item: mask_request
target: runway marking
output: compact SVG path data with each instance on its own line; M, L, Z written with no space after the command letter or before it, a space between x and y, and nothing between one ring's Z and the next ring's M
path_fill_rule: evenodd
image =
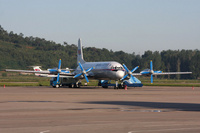
M131 133L144 132L152 132L153 131L154 132L167 131L179 130L183 130L196 129L200 129L200 127L195 127L197 128L179 128L169 129L165 129L151 130L146 130L134 131L130 131L127 133Z
M50 130L45 130L47 131L42 131L39 133L43 133L50 132Z

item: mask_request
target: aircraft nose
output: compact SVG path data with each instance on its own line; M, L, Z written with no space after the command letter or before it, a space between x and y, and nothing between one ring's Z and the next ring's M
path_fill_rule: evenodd
M118 70L116 73L116 77L119 79L123 78L125 73L124 71Z

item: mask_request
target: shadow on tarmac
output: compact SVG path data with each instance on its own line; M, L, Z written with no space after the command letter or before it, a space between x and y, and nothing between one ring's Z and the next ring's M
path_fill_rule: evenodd
M132 101L93 101L91 102L85 102L83 103L90 104L101 104L114 105L118 105L133 106L146 107L160 109L171 109L181 111L200 111L200 104L188 103L173 103L157 102L148 102Z

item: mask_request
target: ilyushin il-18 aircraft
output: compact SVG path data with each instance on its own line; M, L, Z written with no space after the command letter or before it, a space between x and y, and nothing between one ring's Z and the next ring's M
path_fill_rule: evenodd
M61 58L59 61L58 68L53 69L41 70L39 66L35 66L33 70L22 70L6 69L6 71L15 72L31 73L35 73L37 77L38 76L48 77L52 77L51 84L53 87L57 87L57 88L63 85L67 85L70 87L80 87L80 80L84 78L85 78L88 83L90 78L91 79L95 79L100 81L103 80L114 80L116 81L115 88L118 88L118 81L122 81L122 82L119 87L123 87L123 81L126 79L131 79L135 80L136 78L133 76L140 76L144 75L151 76L151 83L153 83L153 75L159 75L180 74L190 74L193 72L170 72L154 71L153 68L153 64L151 60L150 63L150 69L146 69L142 71L139 73L134 73L134 71L138 69L139 65L130 71L126 66L125 64L121 64L115 61L97 62L86 62L83 57L82 43L80 38L78 41L77 60L78 67L75 70L71 69L62 70L61 67ZM73 70L73 72L70 71Z

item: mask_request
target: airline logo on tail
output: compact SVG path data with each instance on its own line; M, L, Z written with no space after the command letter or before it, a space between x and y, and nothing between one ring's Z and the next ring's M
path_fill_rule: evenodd
M42 66L32 66L35 72L36 71L43 71L39 68Z
M42 66L32 66L35 72L36 71L42 71L40 67ZM42 74L39 74L35 73L36 76L42 76Z
M41 71L41 69L35 68L34 71Z

